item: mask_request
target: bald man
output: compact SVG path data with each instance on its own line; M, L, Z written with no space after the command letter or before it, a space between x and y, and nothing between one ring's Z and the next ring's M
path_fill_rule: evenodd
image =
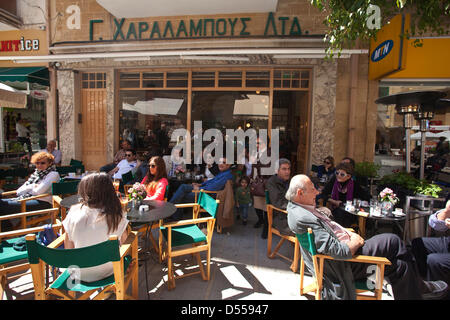
M54 163L57 165L61 165L62 155L61 151L56 149L56 144L57 146L56 140L49 140L45 149L41 150L41 151L50 153L51 154L54 156Z
M306 233L308 228L312 228L315 238L315 243L318 253L332 256L335 260L325 260L324 267L324 287L322 293L323 299L356 299L354 279L363 280L375 272L367 264L353 263L346 263L342 260L350 259L355 255L380 256L389 259L392 265L385 267L385 277L389 278L393 291L395 299L440 299L446 295L447 285L444 281L424 281L420 276L413 256L407 249L403 242L397 235L388 233L381 234L365 240L357 234L346 229L315 208L315 199L318 193L309 177L305 175L296 175L291 180L286 196L289 202L287 207L288 215L288 224L293 233L300 234ZM311 255L302 248L302 255L309 270L313 270ZM339 290L332 284L337 282L341 285Z

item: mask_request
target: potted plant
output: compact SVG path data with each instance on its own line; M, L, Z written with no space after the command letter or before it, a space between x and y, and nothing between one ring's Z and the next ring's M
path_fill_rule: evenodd
M435 184L429 183L425 180L419 180L419 181L415 188L415 194L418 196L426 198L429 197L438 198L440 193L442 190L439 186ZM425 204L425 199L423 200L415 200L412 204L420 210L427 210L427 206Z
M381 167L381 165L376 164L372 162L362 161L364 162L360 162L356 163L355 168L355 173L354 173L360 184L364 186L368 186L369 184L369 180L378 177L378 171Z

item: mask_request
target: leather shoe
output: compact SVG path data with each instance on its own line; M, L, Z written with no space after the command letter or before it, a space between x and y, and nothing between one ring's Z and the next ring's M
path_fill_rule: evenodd
M448 286L446 282L439 280L437 281L424 281L425 289L425 293L422 293L422 298L425 300L438 300L443 298L446 294Z
M263 222L259 220L255 223L254 228L258 228L262 226L263 224Z

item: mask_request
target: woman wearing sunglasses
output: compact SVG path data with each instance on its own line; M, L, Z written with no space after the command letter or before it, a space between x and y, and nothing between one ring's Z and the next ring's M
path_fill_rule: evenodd
M331 156L327 156L324 160L324 164L319 166L318 168L317 177L321 182L326 182L330 180L333 175L334 175L336 170L334 164L334 158Z
M51 193L51 186L53 182L59 182L60 177L54 164L54 156L46 152L38 152L32 156L31 161L36 167L35 171L30 176L26 182L20 187L16 191L18 197L9 199L0 200L0 213L3 215L17 213L21 212L21 204L17 200L25 199L32 196L36 196L48 193ZM52 196L51 195L34 200L30 200L26 202L26 211L32 211L52 208Z
M335 176L336 174L336 179L327 184L323 191L323 193L332 207L332 211L335 221L345 227L349 227L356 223L356 217L345 211L343 207L347 201L353 201L353 199L369 200L369 197L361 187L359 183L352 179L353 171L354 171L353 166L347 163L341 163L336 167ZM330 196L331 194L331 198L327 198Z
M141 184L144 184L146 187L147 196L144 200L164 200L166 188L168 184L166 167L165 166L165 161L160 156L155 156L150 159L149 164L149 170L146 176L142 181Z

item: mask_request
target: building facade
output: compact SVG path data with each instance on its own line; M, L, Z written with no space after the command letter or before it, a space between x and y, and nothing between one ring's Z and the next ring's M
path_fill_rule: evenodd
M338 161L346 155L358 161L373 159L376 129L378 81L368 81L368 48L345 50L341 56L331 60L324 59L324 16L306 0L250 1L246 4L238 5L232 0L227 6L214 1L202 6L202 1L193 1L191 7L185 7L175 1L166 1L164 6L153 8L140 5L143 1L94 1L48 0L47 23L49 50L48 55L33 57L37 61L49 63L51 88L50 96L57 120L57 133L65 164L72 158L83 160L89 170L96 170L102 165L111 161L122 139L128 139L138 151L144 151L154 144L159 129L165 125L169 128L182 126L192 132L195 121L202 121L203 128L234 129L278 129L280 138L280 155L293 161L294 171L308 173L312 164L321 164L325 156L332 155Z

